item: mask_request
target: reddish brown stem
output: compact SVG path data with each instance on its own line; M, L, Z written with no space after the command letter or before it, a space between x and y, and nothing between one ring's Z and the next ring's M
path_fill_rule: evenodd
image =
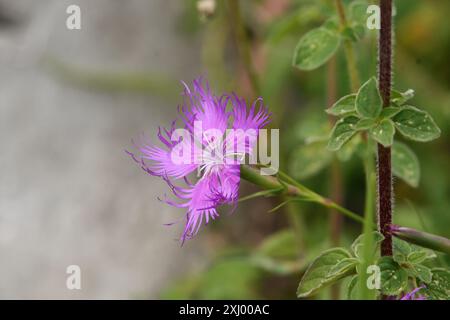
M393 252L392 245L392 235L390 230L390 226L392 222L392 199L393 195L391 161L391 149L378 144L378 219L380 231L385 237L381 245L381 256L392 256ZM391 88L392 80L392 0L380 0L381 18L381 28L379 38L379 87L383 102L383 107L388 107L390 103Z

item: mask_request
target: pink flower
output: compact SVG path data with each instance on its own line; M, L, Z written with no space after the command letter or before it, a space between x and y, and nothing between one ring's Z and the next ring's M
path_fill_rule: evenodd
M176 120L172 124L170 129L159 129L157 135L163 146L153 145L141 140L137 147L140 152L139 157L128 151L127 152L148 174L164 179L172 190L174 195L183 202L179 203L167 199L163 200L168 204L181 208L186 208L186 223L181 239L181 243L197 234L202 224L206 224L219 216L217 209L221 204L237 204L240 179L240 163L246 156L251 154L257 141L259 130L269 123L270 115L262 103L262 98L258 98L248 110L245 100L240 98L236 94L231 95L225 94L219 97L212 94L207 83L203 84L201 79L193 80L193 86L192 90L184 83L184 103L179 109L179 119L183 126L182 130L175 128ZM199 178L196 183L191 183L188 177L193 175L194 171L199 172ZM234 134L229 134L229 129L235 130ZM232 110L226 110L230 104Z

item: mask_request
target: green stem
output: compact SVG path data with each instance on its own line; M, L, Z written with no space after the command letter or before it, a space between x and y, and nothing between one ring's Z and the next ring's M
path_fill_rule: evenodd
M350 80L350 84L352 92L357 92L359 87L360 82L357 67L356 61L354 53L354 49L350 40L344 40L344 50L347 63L347 67ZM338 13L341 28L343 29L348 26L347 20L342 0L335 0L336 9Z
M283 182L272 176L262 176L258 170L245 165L241 165L241 178L253 183L265 189L270 189L279 190L283 187L285 188L279 193L295 197L299 197L306 200L320 204L328 208L337 210L337 211L350 218L361 223L364 222L363 218L355 213L347 209L342 207L333 201L318 194L297 182L282 172L279 172L279 176L283 181Z

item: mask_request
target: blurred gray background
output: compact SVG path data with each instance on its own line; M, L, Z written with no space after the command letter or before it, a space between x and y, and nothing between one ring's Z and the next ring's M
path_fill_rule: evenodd
M178 96L171 102L148 93L110 92L86 85L82 86L64 80L45 62L54 61L91 70L122 72L149 72L166 75L181 92L178 80L188 81L202 73L199 58L200 39L179 37L175 22L180 13L180 0L70 0L0 0L0 298L156 298L164 284L191 270L198 270L206 261L208 247L200 241L190 242L181 249L177 240L183 226L165 227L163 223L172 222L182 216L182 210L171 208L157 200L157 196L169 192L163 183L144 174L124 153L124 149L131 148L131 139L143 131L152 138L158 125L167 125L175 115ZM82 30L66 30L66 7L71 4L80 5L82 12ZM67 290L66 285L66 267L73 263L82 268L82 290Z

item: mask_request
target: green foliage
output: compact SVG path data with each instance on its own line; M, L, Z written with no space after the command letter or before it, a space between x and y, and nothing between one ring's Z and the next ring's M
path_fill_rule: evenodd
M369 132L371 137L376 141L386 147L392 146L395 133L395 128L393 122L389 119L385 119L383 120L382 120L377 124L370 128Z
M329 60L334 54L338 48L341 42L339 34L336 33L327 28L318 28L310 31L301 38L294 52L293 65L302 70L312 70L321 66Z
M423 290L423 292L428 299L437 300L448 300L450 296L450 273L448 270L441 268L435 268L431 270L432 274L432 280L426 284L426 290Z
M328 149L334 151L338 150L356 133L355 128L356 123L358 122L358 118L355 116L348 116L344 118L337 121L334 127L329 140L328 145Z
M394 142L392 149L392 169L394 175L400 178L408 184L413 187L417 187L419 185L420 177L420 166L419 161L417 157L413 151L406 145L399 142Z
M356 110L359 115L364 118L376 118L381 113L382 107L382 101L381 96L378 89L376 77L372 77L372 78L362 85L358 92L355 102Z
M321 289L355 272L355 266L354 261L347 259L351 258L351 254L346 249L340 248L333 248L325 251L312 262L303 276L299 284L297 291L297 297L301 298L308 297L315 294Z
M381 277L381 293L388 295L398 295L406 289L408 284L408 275L406 271L391 257L386 256L380 258L378 262L378 266L380 267Z
M344 118L336 122L331 134L328 147L332 151L338 151L358 131L366 131L372 139L386 147L393 146L396 129L400 131L404 136L417 141L430 141L440 136L440 130L432 118L426 112L410 106L402 106L415 95L411 89L403 92L392 90L391 107L384 108L378 87L376 78L373 77L363 84L356 95L352 94L345 96L337 101L332 107L326 110L327 113ZM418 160L406 146L398 145L395 160L397 167L394 171L411 186L418 186L420 174Z
M346 96L345 96L338 100L331 108L327 109L326 110L327 113L336 116L342 116L346 115L355 111L355 106L356 94L351 94Z
M425 142L433 140L440 136L440 130L434 121L428 113L424 111L411 106L405 106L398 114L393 117L394 122L396 127L402 135L412 140L421 142Z

